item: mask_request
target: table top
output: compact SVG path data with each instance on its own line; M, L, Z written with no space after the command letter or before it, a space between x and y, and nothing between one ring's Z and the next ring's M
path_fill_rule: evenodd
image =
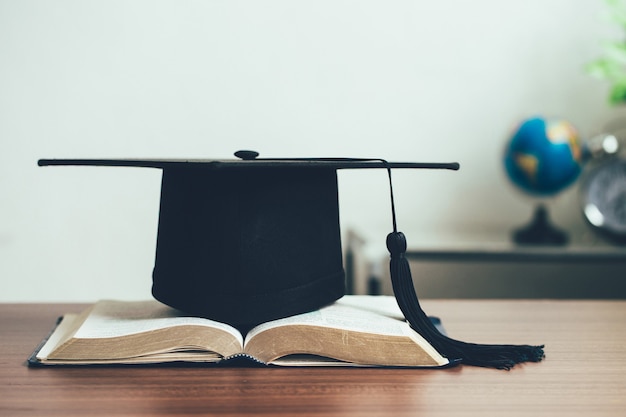
M85 305L71 304L0 304L0 416L131 416L183 415L334 416L412 416L420 414L431 416L513 416L518 415L549 416L622 416L626 404L626 301L518 300L426 300L421 303L427 313L441 317L450 336L463 340L482 343L511 343L546 344L546 357L543 362L520 365L508 371L462 366L446 369L321 368L94 367L79 368L61 367L28 368L25 360L51 329L57 317L67 312L79 312Z

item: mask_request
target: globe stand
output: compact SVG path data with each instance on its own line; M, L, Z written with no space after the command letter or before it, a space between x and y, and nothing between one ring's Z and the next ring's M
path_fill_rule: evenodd
M548 211L543 204L539 204L535 209L531 223L513 232L513 239L516 244L523 245L565 245L568 241L568 234L552 225L549 219Z

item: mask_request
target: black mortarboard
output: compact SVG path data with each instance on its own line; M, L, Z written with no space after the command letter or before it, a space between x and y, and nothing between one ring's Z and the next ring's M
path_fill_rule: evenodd
M387 169L391 187L391 168L458 169L458 163L391 163L379 159L323 158L266 159L251 151L238 151L236 160L40 160L39 165L75 165L149 167L163 169L157 242L152 293L159 301L188 313L246 328L259 323L317 309L338 299L345 294L339 219L337 170L379 168ZM403 233L397 232L392 189L391 198L394 232L387 237L387 245L391 253L391 272L396 298L408 322L443 354L452 359L463 359L468 363L484 366L509 367L520 361L540 359L544 352L528 352L539 347L484 346L485 350L506 349L505 355L494 361L472 353L477 345L454 341L441 335L420 308L405 257L406 245Z

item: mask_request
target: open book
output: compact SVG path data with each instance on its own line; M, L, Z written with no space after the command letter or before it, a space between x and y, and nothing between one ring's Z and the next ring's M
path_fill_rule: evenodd
M406 323L393 296L345 296L336 302L319 310L269 322L256 326L244 336L235 328L226 324L201 318L187 316L155 300L143 301L100 301L80 314L68 314L63 317L48 339L30 359L31 364L132 364L178 362L204 362L217 363L240 357L244 357L264 364L294 366L377 366L432 367L446 366L450 363Z

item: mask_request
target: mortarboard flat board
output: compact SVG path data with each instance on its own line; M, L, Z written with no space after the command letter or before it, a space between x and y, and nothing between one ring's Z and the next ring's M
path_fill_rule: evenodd
M161 302L188 313L246 328L260 323L317 309L338 299L345 293L339 218L337 169L387 169L391 187L391 169L459 169L459 163L427 163L389 162L379 159L343 158L259 158L255 151L239 151L234 154L240 159L225 160L121 159L40 159L39 166L64 165L143 167L162 169L163 173L152 294ZM526 351L512 359L493 352L499 358L493 364L482 358L476 359L449 345L449 339L438 332L419 306L404 253L406 249L404 235L396 230L392 188L391 199L394 232L388 236L387 244L391 253L391 274L397 301L411 325L442 353L452 359L460 358L477 365L508 368L530 356ZM467 344L473 352L476 345Z

